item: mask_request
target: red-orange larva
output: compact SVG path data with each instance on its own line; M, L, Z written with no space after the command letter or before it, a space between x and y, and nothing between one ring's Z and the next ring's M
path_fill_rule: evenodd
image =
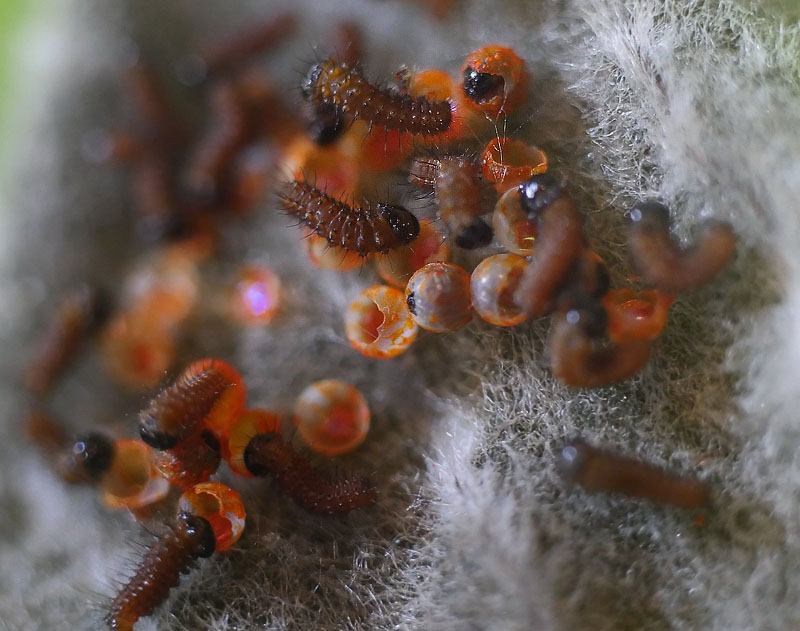
M269 433L255 436L250 442L245 450L244 461L247 468L254 476L271 476L282 490L299 504L310 511L330 515L344 513L374 503L376 496L375 489L365 478L350 477L333 481L316 472L308 459L298 454L276 434Z
M709 282L722 270L734 252L736 239L729 224L715 220L706 221L695 245L682 249L670 236L669 210L659 202L641 202L630 211L631 224L629 238L629 246L634 266L648 283L663 292L674 294L695 289Z
M373 253L384 253L412 242L418 236L420 227L418 220L412 213L402 207L379 203L374 205L350 206L326 194L322 191L306 183L294 180L285 187L281 197L283 207L315 232L326 239L331 246L340 247L347 251L353 251L364 257Z
M648 340L630 340L620 344L603 341L602 334L605 330L605 312L601 305L593 311L573 309L555 318L549 339L550 366L554 376L567 386L591 388L606 386L624 380L638 372L649 359L652 343Z
M397 130L403 133L427 136L435 136L448 132L453 122L453 104L449 101L436 101L421 97L414 98L408 95L375 86L366 80L359 69L330 58L313 66L302 86L305 99L316 105L331 105L336 107L347 120L363 119L389 130Z
M683 477L645 462L623 456L589 445L580 439L574 439L560 451L557 466L569 484L577 484L590 493L602 492L623 494L628 496L645 498L655 502L664 503L687 509L698 509L707 504L710 497L709 487L699 480Z
M216 359L205 359L190 364L172 385L162 390L140 414L139 427L141 438L148 444L158 449L172 449L183 439L204 426L221 439L243 410L246 391L239 373L224 361Z
M167 596L170 590L178 584L181 574L186 573L196 559L208 557L215 551L215 538L213 529L207 520L199 516L180 512L174 525L149 548L136 571L111 602L105 620L109 628L114 631L132 631L136 622L141 618L150 615Z
M200 483L206 482L216 471L221 461L221 447L219 441L210 431L206 430L189 436L180 441L176 446L168 450L155 450L153 457L153 464L160 474L172 484L184 490Z

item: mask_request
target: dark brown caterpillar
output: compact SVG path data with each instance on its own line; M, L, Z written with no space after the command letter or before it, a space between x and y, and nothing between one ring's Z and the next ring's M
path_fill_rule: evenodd
M40 395L49 391L72 359L75 357L86 334L100 323L108 313L107 305L103 296L97 291L86 285L81 285L62 299L57 308L54 318L48 325L42 337L37 351L28 367L24 376L24 382L27 389L35 394Z
M557 291L564 281L566 275L583 248L583 222L573 200L560 184L548 175L542 174L533 176L520 185L520 201L524 210L528 213L528 220L537 222L536 248L515 294L515 302L527 315L534 317L546 314L553 309Z
M650 464L591 446L577 438L564 447L559 454L557 465L565 479L571 484L577 484L590 493L602 492L607 493L618 493L633 497L638 497L687 509L695 509L700 508L708 503L710 495L707 485L699 480L683 477Z
M220 398L224 390L236 384L215 366L216 359L192 363L172 385L161 391L139 415L139 432L143 441L154 448L163 450L173 448L184 438L195 432Z
M549 345L551 369L554 376L565 385L587 388L601 387L621 381L633 375L641 369L649 358L652 344L649 340L632 340L621 345L602 338L605 331L605 313L599 305L600 315L587 309L573 309L555 318L550 334Z
M215 550L215 537L212 527L206 519L186 513L182 513L177 516L176 524L153 545L147 551L140 565L134 574L111 602L105 620L109 628L115 631L132 631L135 624L141 617L150 615L167 596L170 590L178 584L181 574L185 574L196 559L209 557Z
M481 190L479 184L479 166L468 158L456 156L446 156L439 159L427 157L419 157L414 160L410 170L409 179L411 183L421 187L432 188L438 207L438 215L454 238L456 245L465 249L474 249L488 245L493 237L492 229L480 217L484 212L481 202Z
M296 24L296 17L290 13L283 13L268 20L253 26L213 46L209 46L207 51L201 55L206 65L206 72L210 75L217 74L237 69L251 60L253 56L268 51L281 42L294 31Z
M347 120L363 119L389 130L396 130L417 135L434 136L448 131L453 121L452 104L448 101L433 101L423 97L413 97L375 86L366 80L359 69L332 59L328 59L313 66L302 86L305 99L318 106L325 105L335 106Z
M285 493L303 507L313 512L331 515L343 513L374 503L376 496L375 489L366 479L354 477L330 481L315 471L309 460L298 454L276 434L259 434L253 438L245 449L244 462L249 472L256 476L270 475Z
M304 182L293 181L285 187L281 197L283 207L319 235L325 238L330 245L358 253L362 257L375 253L384 253L412 242L419 234L420 226L416 216L402 207L379 203L374 206L369 205L352 207L332 197Z
M659 202L642 202L630 211L631 224L629 238L629 247L634 266L647 282L662 292L673 294L695 289L707 283L717 275L730 259L735 247L735 237L729 224L714 220L706 221L693 247L681 248L670 236L669 210Z

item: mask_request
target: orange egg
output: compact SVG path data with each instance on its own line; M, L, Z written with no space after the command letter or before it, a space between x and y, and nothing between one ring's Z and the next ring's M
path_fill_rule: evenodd
M366 356L381 359L394 357L406 351L416 338L417 328L409 312L402 292L395 288L383 285L375 285L361 292L350 304L345 315L345 333L352 346Z
M486 258L476 267L471 276L471 296L472 306L481 318L490 323L499 326L513 326L522 322L528 318L515 303L514 298L521 277L528 263L524 258L513 254L498 254Z
M241 537L245 524L245 510L239 494L225 485L218 482L206 482L196 485L188 490L180 497L178 505L179 512L184 512L202 517L208 521L214 532L216 543L216 551L220 552L228 549Z
M469 54L461 69L461 90L472 108L491 118L497 118L501 112L510 113L523 101L526 95L528 76L524 62L511 48L492 45L483 47Z
M502 247L511 253L527 257L533 254L537 232L536 223L528 220L527 215L520 204L519 189L515 187L506 191L500 198L495 207L492 218L492 226L495 237Z
M502 194L512 188L518 187L522 182L534 175L546 172L547 168L547 158L545 153L539 149L523 142L505 137L491 139L481 154L483 176L487 181L493 183L496 190Z
M611 289L603 296L603 303L608 317L607 332L610 338L618 343L622 343L635 340L651 340L660 335L667 321L668 309L675 298L655 290L636 291L631 289Z
M110 467L103 477L101 483L102 501L109 507L136 510L157 502L164 498L169 490L169 483L157 471L153 465L153 450L147 445L138 439L120 439L115 442L115 453Z
M265 266L245 265L239 269L236 282L232 292L230 304L231 314L236 321L245 324L263 325L269 323L279 311L281 299L281 283L277 274L271 269Z
M352 451L365 440L370 424L370 413L366 402L358 390L353 386L344 382L332 379L315 382L302 392L295 403L294 422L302 439L313 451L332 456Z
M435 332L450 332L460 330L472 320L472 311L470 293L470 276L462 267L450 263L434 262L426 265L417 271L408 282L405 292L407 306L414 321L422 328Z

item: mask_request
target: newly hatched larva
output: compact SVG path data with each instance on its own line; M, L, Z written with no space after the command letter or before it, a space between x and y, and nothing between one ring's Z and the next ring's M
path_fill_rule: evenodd
M376 496L375 490L369 481L363 478L355 477L333 480L327 478L316 471L308 459L298 454L275 433L256 435L250 442L245 450L244 461L247 468L254 476L271 476L282 490L301 506L313 512L331 515L343 513L374 503Z
M575 439L565 446L560 452L557 465L568 483L578 485L590 493L617 493L633 497L638 497L687 509L698 509L707 504L710 497L709 487L701 481L681 476L673 472L667 471L648 463L592 446L579 439Z
M177 586L181 574L187 573L195 559L210 557L215 549L215 537L211 526L207 519L184 512L179 514L174 525L149 548L136 571L111 602L105 619L109 628L115 631L132 631L135 624L140 618L150 615L165 598L173 587Z
M160 392L140 414L139 421L140 435L145 442L158 449L171 449L186 437L205 426L217 435L225 433L243 410L246 391L240 375L232 366L218 359L206 359L195 362L186 368L174 383Z
M334 105L348 121L362 119L388 130L395 130L416 135L431 136L440 135L449 130L453 121L452 102L431 100L424 97L414 97L374 85L365 78L359 69L331 58L312 66L302 86L304 98L315 105Z
M631 225L628 243L634 266L649 284L666 293L674 294L695 289L709 282L722 270L734 252L736 240L730 224L716 220L706 221L693 246L682 248L670 236L669 210L663 205L652 201L638 204L630 212Z
M549 350L552 374L565 385L587 388L601 387L621 381L637 373L649 359L652 344L650 340L629 340L622 343L614 343L603 338L606 326L605 310L599 305L594 309L573 309L555 318L549 338Z
M358 253L362 257L375 253L386 253L390 250L410 243L418 236L420 227L418 219L405 208L381 203L373 205L351 206L330 196L309 184L294 180L284 188L281 197L283 207L317 234L324 237L330 245Z
M481 202L482 194L478 179L479 171L477 164L469 158L460 156L445 156L440 158L420 157L413 160L408 179L419 187L432 188L438 208L438 216L445 225L459 247L466 249L473 249L488 245L492 239L492 229L480 217L485 211Z
M106 306L98 292L87 285L82 285L62 298L58 305L54 317L47 326L32 360L28 366L24 378L25 386L32 392L40 396L50 390L58 378L79 350L81 342L87 333L100 323L107 312Z
M520 203L528 215L528 220L536 223L537 233L536 247L515 295L515 301L523 311L532 317L543 315L554 307L555 293L583 247L583 222L573 200L566 190L551 176L543 174L533 176L520 185Z

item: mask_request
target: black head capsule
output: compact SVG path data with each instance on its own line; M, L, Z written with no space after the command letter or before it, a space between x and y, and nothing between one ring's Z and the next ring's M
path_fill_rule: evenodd
M416 315L416 304L415 299L414 292L410 292L406 298L406 303L409 311L412 315Z
M306 123L306 131L310 139L317 144L323 146L331 144L337 140L340 136L345 127L343 119L336 105L326 104L315 105L310 103L306 103L305 113Z
M378 204L377 208L379 212L389 223L393 232L400 242L407 244L416 239L419 234L420 226L418 219L414 214L402 207L384 204Z
M659 230L668 230L670 224L669 211L667 207L663 204L654 200L648 200L635 204L628 213L628 217L631 223L642 228L651 228Z
M59 467L60 474L66 481L74 483L92 481L96 480L110 469L115 453L115 447L113 441L102 434L95 432L91 432L78 438L73 444L69 454L64 456Z
M495 97L503 94L505 85L505 81L502 76L488 73L479 72L468 66L464 69L463 86L464 91L471 100L477 103L483 103Z
M455 243L459 248L471 250L484 247L490 244L494 235L491 227L481 218L477 218L460 232L455 238Z
M528 219L532 221L538 217L541 212L560 197L565 194L564 186L552 176L548 174L539 174L531 177L526 180L519 186L520 202L523 209L528 215Z

